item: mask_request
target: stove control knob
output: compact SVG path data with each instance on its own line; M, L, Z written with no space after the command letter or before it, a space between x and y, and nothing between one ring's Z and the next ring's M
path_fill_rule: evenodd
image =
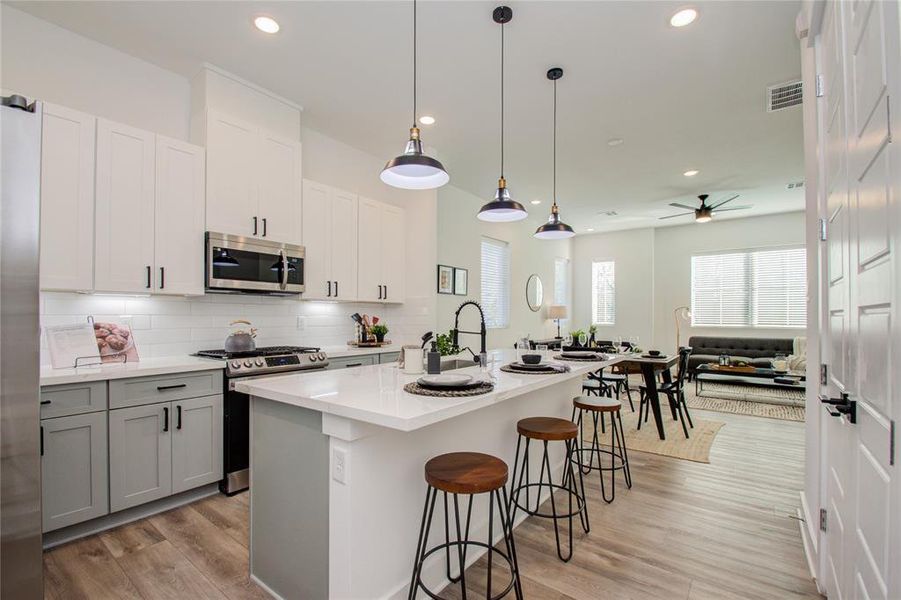
M319 359L319 360L323 361L326 360L326 356L325 353L321 352L317 355Z
M258 367L262 367L264 364L264 362L262 358L257 358L255 361L255 365Z
M244 366L249 368L253 366L253 364L251 360L245 360L243 363Z
M317 354L314 353L309 355L309 359L311 362L315 362L319 360L319 358Z
M231 364L232 368L237 369L241 367L241 365L240 361L235 360L237 361L232 361Z

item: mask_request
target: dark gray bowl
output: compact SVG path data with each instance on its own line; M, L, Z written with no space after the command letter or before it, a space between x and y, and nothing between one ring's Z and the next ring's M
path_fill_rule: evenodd
M540 363L542 359L542 355L538 354L523 354L521 359L524 364L534 365Z
M653 356L659 356L661 355L661 351L657 350L649 350L648 353L648 355Z

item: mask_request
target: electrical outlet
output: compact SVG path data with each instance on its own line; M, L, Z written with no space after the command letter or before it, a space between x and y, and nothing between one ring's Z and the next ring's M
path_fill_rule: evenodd
M300 331L305 330L306 321L306 317L304 316L297 316L296 321L296 329Z
M332 472L332 478L336 481L343 484L347 483L346 451L342 449L337 448L333 449Z

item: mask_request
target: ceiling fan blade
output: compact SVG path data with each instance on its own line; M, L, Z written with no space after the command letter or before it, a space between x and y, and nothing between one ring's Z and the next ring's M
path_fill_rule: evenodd
M676 203L671 203L668 205L675 207L677 207L689 210L696 210L696 207L689 206L684 204Z
M743 210L748 209L753 207L751 206L737 206L739 207L734 207L723 209L716 209L712 211L715 214L721 212L740 210Z
M725 204L739 197L739 194L737 194L733 196L716 204L711 206L711 209L716 209L716 208Z
M661 217L657 218L660 220L674 218L694 214L694 209L692 209L692 212L686 213L682 213L671 215Z

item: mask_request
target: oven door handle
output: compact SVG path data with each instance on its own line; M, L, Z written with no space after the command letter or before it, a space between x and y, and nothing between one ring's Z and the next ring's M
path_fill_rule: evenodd
M280 287L283 291L287 288L288 280L288 265L287 256L283 249L279 251L281 268L280 279Z

